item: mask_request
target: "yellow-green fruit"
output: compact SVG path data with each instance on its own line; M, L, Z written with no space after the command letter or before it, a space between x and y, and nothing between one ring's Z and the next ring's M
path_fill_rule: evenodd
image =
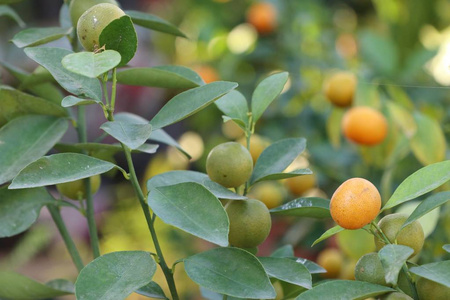
M436 282L435 282L422 277L417 280L416 287L419 300L446 300L450 299L450 288Z
M322 274L323 277L328 278L337 278L341 271L343 263L343 257L342 253L338 249L332 248L327 248L319 253L317 259L317 263L324 268L327 272Z
M58 191L63 195L71 199L77 200L86 198L86 192L84 183L84 179L74 181L60 184L56 185ZM91 187L91 193L94 194L98 191L99 187L100 187L101 179L100 175L97 175L90 177Z
M385 280L385 272L377 253L369 253L361 257L358 261L355 268L355 276L356 280L363 281L376 284L387 286L388 285Z
M229 242L232 246L243 248L251 248L256 247L262 243L268 236L271 228L271 219L269 211L265 205L265 204L258 200L252 199L246 200L236 200L230 201L226 208L230 223Z
M253 163L252 158L248 150L240 144L235 142L227 142L214 147L210 152L207 158L206 165L206 169L210 179L228 188L241 186L243 184L250 178L253 170Z
M356 230L346 230L342 231L337 234L337 243L342 252L351 258L356 260L365 254L370 253L375 251L375 245L373 240L373 236L369 233L362 229ZM355 241L359 241L356 244Z
M396 244L407 246L413 249L414 251L410 258L418 254L421 250L423 246L424 242L424 232L419 222L415 221L404 228L399 232L401 227L408 217L407 215L396 213L383 217L379 222L378 225L383 232L391 243L398 243ZM379 238L375 237L375 243L377 251L384 247L385 245L384 241L380 240Z
M109 3L114 5L119 6L119 5L116 0L71 0L70 3L69 10L72 23L75 28L77 25L78 20L83 13L93 6L98 4L105 3Z
M77 25L77 32L79 40L82 46L88 51L94 51L100 48L99 42L99 38L101 33L106 26L114 20L120 18L126 14L117 6L112 4L106 3L101 3L103 4L98 4L92 7L82 14L79 19Z
M381 298L383 300L412 300L414 299L404 293L398 292L394 292L386 295Z
M247 195L251 198L254 198L259 200L264 203L267 207L269 209L280 206L283 202L286 195L286 191L282 188L284 188L279 182L271 181L264 181L253 186L249 194Z

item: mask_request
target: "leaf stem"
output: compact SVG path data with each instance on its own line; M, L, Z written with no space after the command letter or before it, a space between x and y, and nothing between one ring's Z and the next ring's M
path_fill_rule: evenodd
M116 72L117 68L114 68L113 71L112 82L111 99L111 114L113 114L115 109L116 92L117 80Z

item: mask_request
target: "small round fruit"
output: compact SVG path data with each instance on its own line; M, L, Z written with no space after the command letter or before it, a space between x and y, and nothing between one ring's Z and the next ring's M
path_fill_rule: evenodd
M261 201L253 199L249 199L247 200L236 200L230 201L226 208L230 223L229 242L232 246L243 248L254 248L261 244L268 237L271 227L271 219L269 211L265 205Z
M346 261L344 262L340 273L338 278L340 279L349 280L355 280L355 269L357 261L355 260L349 260L351 261Z
M404 293L398 292L393 292L383 296L381 299L384 300L412 300L414 299Z
M385 272L377 253L373 252L374 253L369 253L361 257L356 264L355 271L355 276L356 280L387 286L385 278Z
M214 147L210 152L207 158L206 165L207 174L209 175L210 179L228 188L241 186L243 184L250 178L253 170L253 163L252 158L248 150L240 144L235 142L227 142Z
M333 219L337 224L346 229L359 229L370 223L379 213L381 206L381 197L376 187L372 183L365 179L361 178L351 178L340 185L333 195L330 202L330 212Z
M347 107L352 104L356 88L357 81L355 75L350 72L338 72L333 75L325 82L324 87L324 91L325 95L330 102L339 107Z
M333 248L327 248L319 253L317 259L317 263L324 268L328 272L321 274L326 278L337 278L341 271L343 264L343 256L341 252L337 249Z
M422 277L417 280L416 287L419 300L446 300L450 299L450 288L436 282L427 279Z
M71 199L77 200L86 198L86 192L84 184L84 179L74 181L60 184L56 185L58 191L63 195ZM101 180L100 174L90 177L91 187L91 194L95 194L98 190L100 186Z
M353 107L346 112L342 120L342 129L345 136L350 140L361 145L372 146L383 142L387 135L388 131L388 124L386 119L383 114L373 108L360 106L361 107Z
M275 7L271 3L267 2L260 2L250 6L249 10L247 12L247 22L253 25L259 33L263 34L267 34L273 32L277 26L277 12Z
M316 175L314 174L307 174L309 175L305 175L293 177L286 179L284 182L293 195L298 196L299 196L303 194L316 186Z
M88 51L94 51L100 48L99 42L99 38L101 33L106 26L110 24L113 20L118 19L126 14L117 6L112 4L106 3L101 3L103 4L98 4L92 7L82 14L79 19L77 25L77 32L79 40L82 46Z
M114 5L119 6L119 5L116 0L71 0L70 2L69 11L72 23L74 27L76 27L79 19L82 14L90 8L98 4L105 3L109 3Z
M269 209L280 206L282 204L285 197L285 192L284 188L280 183L272 181L265 181L255 185L251 190L248 195L248 197L257 199L264 203L267 207Z
M414 250L413 254L409 257L411 258L416 255L420 252L423 246L424 242L424 233L421 225L417 220L407 226L401 230L400 229L404 222L407 220L408 216L404 214L395 213L393 214L387 215L379 221L378 225L388 239L392 243L396 243L400 245L408 246ZM385 245L384 241L380 240L379 238L375 237L375 244L378 252Z

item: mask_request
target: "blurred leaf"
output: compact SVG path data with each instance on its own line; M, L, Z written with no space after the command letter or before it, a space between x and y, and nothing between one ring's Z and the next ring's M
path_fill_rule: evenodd
M237 87L237 83L218 81L202 86L188 90L177 95L164 105L160 110L153 118L150 122L155 129L159 129L182 120L192 115L201 110L219 98Z
M208 190L200 184L192 182L186 182L173 185L156 187L151 189L148 195L148 204L155 214L166 223L174 226L203 239L221 246L227 246L228 242L229 222L228 217L220 201Z
M212 291L226 295L243 298L258 299L265 299L274 298L276 294L263 267L256 257L244 250L237 248L216 248L184 259L186 273L196 283Z
M9 237L20 233L28 229L37 220L40 211L42 207L55 201L54 198L49 195L45 188L28 189L20 190L9 190L5 188L0 188L0 238Z
M162 289L156 282L152 281L151 282L135 291L137 293L144 296L151 298L164 299L168 299L165 295L163 290Z
M32 47L48 43L52 41L57 40L61 38L70 34L73 28L47 27L49 28L29 28L19 32L15 35L11 41L19 48Z
M334 148L339 148L341 144L341 123L345 110L344 110L340 108L333 108L330 115L327 120L326 126L328 138L331 144Z
M437 53L437 50L432 50L426 49L421 46L420 48L416 49L410 53L406 59L406 65L402 69L400 77L405 80L412 81L417 77L418 73L423 72L425 68L426 63L432 59Z
M131 149L135 149L144 144L149 137L152 132L152 125L148 124L130 123L128 122L115 121L111 122L106 122L99 127L120 142L124 144Z
M450 253L450 244L447 244L442 247L446 252Z
M55 82L54 78L53 77L49 71L43 67L39 65L38 65L29 76L26 77L22 82L20 86L20 89L31 87L40 84L50 82Z
M68 70L74 73L85 76L91 78L96 78L101 75L111 70L119 64L121 60L121 56L117 51L111 50L106 50L99 53L87 52L82 52L70 54L66 56L62 59L62 65Z
M174 25L170 23L163 19L151 14L138 11L127 10L125 13L132 18L133 23L153 30L178 36L183 37L187 36L182 32Z
M139 251L123 251L119 252L114 252L103 255L94 260L82 269L75 284L76 299L91 300L124 299L133 292L137 290L141 287L150 283L153 276L156 270L156 265L149 252Z
M406 246L400 245L390 244L383 247L378 253L380 260L385 272L385 279L388 284L397 285L397 282L400 270L410 256L414 251L412 248Z
M444 134L440 125L437 121L423 114L416 112L414 115L415 122L417 123L417 130L411 141L411 147L413 152L416 157L423 165L427 165L445 160L446 148L446 142Z
M387 101L386 104L393 121L398 125L406 136L410 139L415 134L417 130L417 126L413 116L408 110L397 104L391 101Z
M66 131L68 127L68 122L64 119L49 116L29 115L16 118L0 128L0 184L7 182L14 178L24 167L44 155L59 141Z
M400 87L393 85L387 85L383 87L386 89L386 90L389 96L395 104L399 105L404 109L408 110L410 112L414 110L414 104L406 92Z
M62 99L61 104L62 107L70 107L74 106L83 105L98 104L102 103L101 101L97 100L88 99L84 99L73 96L66 96L66 97Z
M134 56L136 52L137 48L137 35L131 19L129 16L125 15L117 19L116 19L111 22L104 28L99 37L99 41L100 47L106 46L105 47L106 50L114 50L118 52L121 56L121 60L118 66L123 66L127 64Z
M448 288L450 288L450 262L448 259L447 261L443 261L431 263L415 267L410 268L410 272L430 280L444 285Z
M281 73L273 74L261 81L256 88L253 93L251 103L252 118L253 123L256 123L258 119L262 116L264 112L267 108L275 99L279 95L283 89L288 79L288 72L283 72Z
M101 101L102 97L102 92L100 83L97 79L85 77L66 70L61 63L62 59L67 55L73 53L70 51L65 49L53 47L37 47L33 48L28 48L24 49L26 55L48 70L62 87L69 92L77 96Z
M24 0L0 0L0 4L6 4L17 3L22 1Z
M50 287L58 290L65 291L69 293L74 294L75 292L75 287L73 283L72 282L65 279L55 279L46 283L46 285Z
M353 106L368 106L372 107L379 108L381 103L378 88L379 90L379 85L375 83L370 83L359 80L357 84L357 88Z
M424 234L425 238L432 234L436 227L438 223L440 215L440 211L439 207L438 207L421 217L417 220L422 227ZM413 212L419 205L422 201L409 201L401 205L397 208L395 212L403 214L410 216Z
M28 165L13 179L12 184L7 188L14 189L27 188L45 186L68 182L90 177L95 175L104 173L118 166L111 163L85 155L76 153L60 153L47 156L41 158Z
M402 203L418 197L440 186L449 180L450 180L450 164L450 160L449 160L429 165L420 169L405 179L397 188L382 209L382 211L396 206Z
M233 90L219 99L215 103L216 105L225 115L233 120L238 120L245 124L244 129L248 126L248 105L247 101L243 95L239 91Z
M24 28L26 25L22 19L20 17L13 9L6 5L0 5L0 16L6 16L10 18L16 22L21 28ZM5 4L5 1L6 0L0 0L0 4ZM6 1L7 4L9 2L7 1Z
M283 246L282 246L274 251L270 256L273 257L277 257L281 258L286 257L294 257L294 250L292 245L288 244Z
M270 213L279 215L298 216L314 218L331 218L329 207L330 201L326 199L315 197L308 197L306 198L299 198L291 201L283 205L276 208L271 209Z
M311 275L307 268L303 265L298 263L295 261L288 258L264 257L259 257L259 259L267 273L270 277L274 278L303 287L307 289L312 289L312 280Z
M59 13L59 21L60 27L64 28L68 28L72 27L72 24L69 9L69 3L63 3L61 6Z
M359 43L362 55L365 61L369 63L371 67L377 71L379 75L392 76L398 69L398 63L399 57L398 50L394 42L389 38L385 36L380 35L372 31L367 30L362 32L359 36Z
M362 229L356 230L345 230L338 233L336 241L339 247L344 254L351 258L356 260L364 255L375 251L375 245L373 235L369 233ZM359 243L355 243L356 240Z
M346 230L338 225L335 226L329 229L324 233L316 240L315 240L311 246L311 247L320 242L344 230Z

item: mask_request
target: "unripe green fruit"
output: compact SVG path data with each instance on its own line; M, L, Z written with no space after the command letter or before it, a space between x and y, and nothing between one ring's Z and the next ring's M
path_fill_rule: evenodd
M230 222L229 243L233 246L243 248L253 248L258 246L266 239L270 232L271 226L271 217L269 211L265 205L265 204L258 200L252 199L246 200L236 200L230 201L226 208L226 210Z
M358 261L355 268L355 276L356 280L363 281L375 284L386 286L388 285L385 279L385 272L380 259L379 258L377 253L373 252L374 253L369 253L361 257Z
M450 299L450 288L436 282L435 282L422 277L417 280L416 287L419 300L446 300Z
M114 5L119 6L119 5L116 0L71 0L69 8L70 15L73 26L76 27L79 19L82 14L90 8L98 4L105 3L109 3Z
M92 7L82 14L79 19L77 25L77 30L78 38L82 46L88 51L94 51L100 48L99 41L100 35L105 27L114 20L119 18L125 15L125 14L120 8L115 5L107 3L101 3L103 4L98 4Z
M63 195L71 199L77 200L86 198L86 192L85 188L84 179L74 181L60 184L56 185L58 191ZM99 174L94 176L90 177L91 189L91 193L94 194L98 191L101 183L101 178Z
M239 143L233 142L227 142L214 147L208 155L206 163L206 169L210 179L228 188L241 186L243 184L250 178L253 170L253 163L251 155L247 149Z

